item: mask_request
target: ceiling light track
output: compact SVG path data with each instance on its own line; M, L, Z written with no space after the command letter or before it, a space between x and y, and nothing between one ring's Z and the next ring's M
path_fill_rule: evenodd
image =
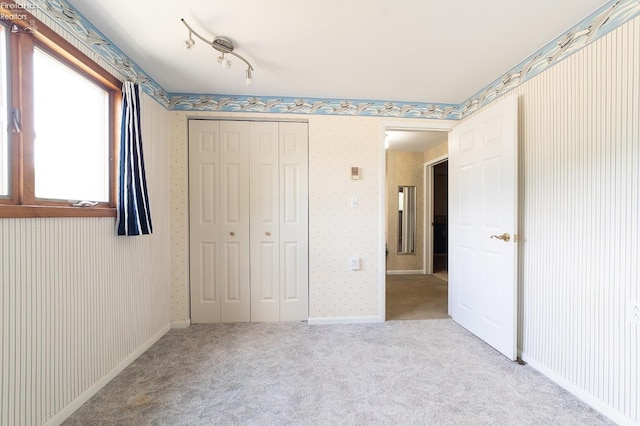
M217 59L220 64L226 69L230 68L231 62L229 59L225 58L225 54L233 55L244 62L247 66L245 76L247 85L251 84L254 70L251 64L245 58L233 51L235 47L231 40L225 37L219 36L210 41L199 34L191 28L183 18L181 18L182 23L186 26L189 31L189 35L184 44L186 49L188 50L192 49L195 44L194 36L201 40L212 47L220 53L220 55Z

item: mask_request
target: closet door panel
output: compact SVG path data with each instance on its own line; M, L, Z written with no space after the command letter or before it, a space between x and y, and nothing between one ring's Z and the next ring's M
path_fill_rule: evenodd
M219 252L219 235L220 231L218 195L219 177L219 122L192 119L189 123L189 168L190 172L189 187L190 213L190 278L191 322L220 322L220 299L219 272L221 266Z
M238 242L226 242L224 249L224 268L225 274L224 278L225 288L224 294L225 298L224 300L226 304L238 304L242 302L242 272L241 268L242 264L242 255L241 257L242 244Z
M234 121L221 121L220 126L220 167L221 171L220 182L220 243L223 248L221 279L221 321L226 322L250 322L249 225L249 128L246 122Z
M300 258L304 257L303 246L297 242L285 242L283 245L283 268L284 274L282 278L283 282L283 299L284 303L288 302L295 303L301 300L301 288L304 283L300 283L301 279L299 268L300 264Z
M251 141L250 167L251 171L251 285L251 322L264 322L279 321L280 268L279 235L279 150L278 123L252 122L250 127Z
M308 319L308 127L306 123L279 123L280 175L280 321L304 320Z

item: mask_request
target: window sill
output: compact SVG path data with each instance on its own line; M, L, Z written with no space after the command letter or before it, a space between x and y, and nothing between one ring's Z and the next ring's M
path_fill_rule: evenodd
M49 217L117 217L117 212L115 207L85 207L59 206L13 205L0 205L0 218L34 218L38 217L42 218Z

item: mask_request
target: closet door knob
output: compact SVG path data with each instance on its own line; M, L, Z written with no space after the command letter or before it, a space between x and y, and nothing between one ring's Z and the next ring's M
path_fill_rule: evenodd
M266 232L265 233L266 236L271 236L271 232L268 231Z
M235 236L235 232L231 231L233 232L230 232L230 234L231 236Z

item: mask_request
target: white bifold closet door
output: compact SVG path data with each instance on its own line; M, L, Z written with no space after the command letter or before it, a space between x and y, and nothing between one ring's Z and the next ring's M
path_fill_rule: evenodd
M250 122L250 149L251 189L250 193L251 305L251 321L283 321L307 319L308 315L308 132L306 123Z
M189 120L190 258L191 322L248 322L302 320L308 317L308 135L306 123L253 122Z
M249 225L249 131L247 123L189 120L189 131L190 263L191 313L193 322L245 322L250 320Z

